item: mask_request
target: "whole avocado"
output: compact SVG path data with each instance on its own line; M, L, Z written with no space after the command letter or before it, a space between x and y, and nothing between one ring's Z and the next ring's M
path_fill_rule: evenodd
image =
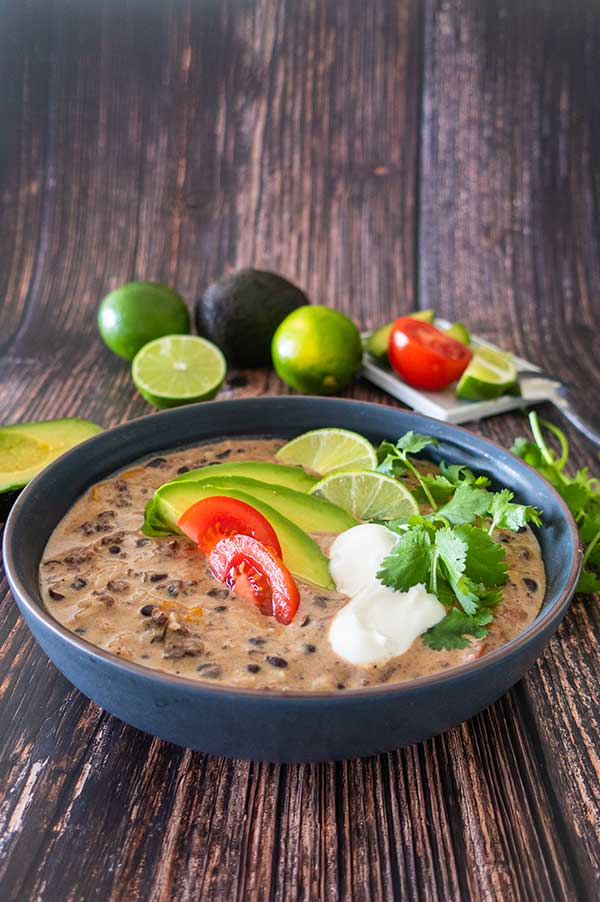
M301 290L286 279L276 273L248 268L225 276L208 287L195 304L195 318L198 334L207 338L218 346L232 365L242 368L253 368L271 365L271 340L279 324L295 309L311 302Z

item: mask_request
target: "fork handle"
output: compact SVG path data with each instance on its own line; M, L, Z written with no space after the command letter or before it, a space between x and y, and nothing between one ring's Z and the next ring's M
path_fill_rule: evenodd
M552 401L557 407L568 421L594 444L600 447L600 429L588 419L580 414L571 403L567 387L563 385L557 392Z

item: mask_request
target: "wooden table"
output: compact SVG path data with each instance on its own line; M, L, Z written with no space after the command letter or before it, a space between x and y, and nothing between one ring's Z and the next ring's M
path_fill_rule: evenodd
M589 405L598 403L600 284L600 11L593 0L276 0L146 0L5 0L0 5L1 162L0 351L2 422L77 414L110 426L149 412L130 382L128 367L101 345L95 325L95 305L109 289L133 278L165 281L192 303L209 281L226 270L250 264L281 271L306 288L313 301L344 309L366 328L416 306L434 308L570 380ZM320 765L282 766L216 759L176 748L129 728L87 701L50 665L25 628L3 580L0 586L0 896L7 900L444 899L535 900L598 898L600 797L600 615L597 603L577 601L544 655L514 690L474 720L432 741L370 760ZM285 391L272 372L231 373L224 398ZM475 429L507 446L525 426L516 414L483 423ZM591 446L570 431L575 463L598 468ZM394 403L365 384L356 384L349 396Z

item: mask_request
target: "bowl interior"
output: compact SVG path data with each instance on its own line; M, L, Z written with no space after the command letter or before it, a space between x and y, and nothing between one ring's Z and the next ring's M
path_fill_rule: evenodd
M527 465L509 453L463 429L409 412L379 405L335 399L282 397L206 403L171 410L139 419L96 436L61 457L36 478L19 497L6 525L4 545L5 563L13 584L27 604L43 608L38 588L38 566L44 548L53 529L75 501L89 486L142 457L217 438L232 436L262 436L291 437L309 429L330 426L346 428L363 434L376 444L384 439L393 439L411 429L434 436L439 440L439 446L427 450L427 458L469 465L475 471L489 475L495 484L509 487L520 502L534 505L543 511L543 528L536 530L548 575L544 607L565 602L565 594L570 594L577 578L580 554L576 527L565 505L552 488Z

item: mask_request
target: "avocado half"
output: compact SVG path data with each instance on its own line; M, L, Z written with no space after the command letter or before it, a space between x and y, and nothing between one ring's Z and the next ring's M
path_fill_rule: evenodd
M11 425L0 427L0 518L6 516L19 491L48 464L63 453L93 435L102 431L102 427L87 420L75 418L62 419Z
M220 348L230 364L242 368L253 368L271 365L271 338L279 325L294 309L311 303L302 290L277 273L249 268L231 274L210 285L195 304L195 320L198 334L210 340Z

